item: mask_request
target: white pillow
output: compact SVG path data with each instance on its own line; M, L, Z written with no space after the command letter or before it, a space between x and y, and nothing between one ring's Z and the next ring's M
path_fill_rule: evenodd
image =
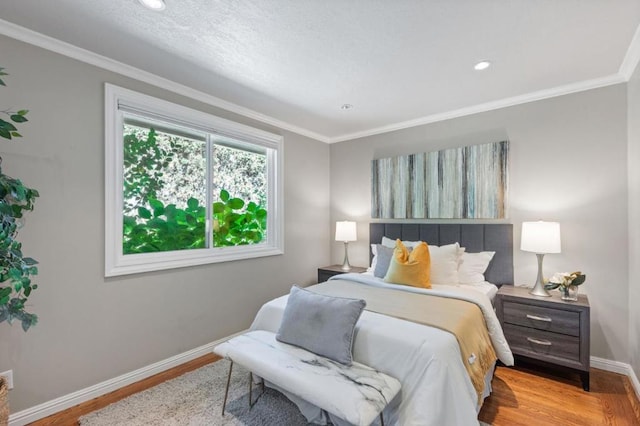
M374 271L377 263L377 248L376 244L370 244L371 248L372 258L370 268L367 270L370 272Z
M431 261L431 273L430 280L432 284L458 284L459 280L458 274L458 270L460 251L460 247L458 243L441 246L429 246Z
M428 245L431 259L431 271L430 282L433 284L459 284L458 271L458 267L465 249L457 243L440 246ZM390 248L395 247L395 241L384 236L382 240L382 245ZM407 248L412 248L421 242L419 241L402 241Z
M485 280L484 274L495 253L491 251L485 251L487 252L471 253L463 253L462 258L462 262L458 270L458 278L460 284L474 284L486 281Z

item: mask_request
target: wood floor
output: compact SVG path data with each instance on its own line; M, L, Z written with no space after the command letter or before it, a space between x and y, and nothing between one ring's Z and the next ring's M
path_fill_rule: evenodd
M591 368L590 392L583 391L579 375L575 373L564 373L535 366L520 365L516 368L498 367L492 382L493 392L485 401L479 415L479 419L494 426L531 426L542 425L582 426L595 425L640 425L640 405L628 377L618 374Z
M540 367L521 365L515 368L497 367L493 382L493 394L485 400L479 419L494 426L547 426L630 425L640 425L640 405L629 380L626 376L595 369L591 369L591 392L583 392L578 374L564 374L553 371L541 371ZM130 395L217 360L214 355L207 355L175 368L79 405L31 424L36 426L51 425L76 425L79 417Z

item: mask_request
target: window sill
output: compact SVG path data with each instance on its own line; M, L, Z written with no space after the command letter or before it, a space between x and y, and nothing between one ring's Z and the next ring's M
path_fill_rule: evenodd
M282 248L261 245L253 247L243 246L213 248L209 249L155 253L135 255L120 256L112 262L107 261L105 268L105 277L119 276L147 272L216 263L271 256L282 255L284 252Z

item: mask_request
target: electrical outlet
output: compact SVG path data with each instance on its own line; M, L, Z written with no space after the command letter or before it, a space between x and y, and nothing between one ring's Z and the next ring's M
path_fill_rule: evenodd
M9 390L13 389L13 371L11 370L7 370L9 371L2 372L1 371L0 376L4 377L7 383L8 387Z

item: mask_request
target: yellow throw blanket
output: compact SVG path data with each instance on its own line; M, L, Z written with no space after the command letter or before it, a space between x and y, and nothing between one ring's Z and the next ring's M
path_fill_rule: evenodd
M459 343L462 360L478 395L478 404L481 401L485 383L484 378L497 359L486 325L481 309L474 303L458 299L426 294L421 294L371 286L357 283L338 280L333 280L306 288L320 294L343 297L362 299L366 301L366 310L441 329L454 335Z

